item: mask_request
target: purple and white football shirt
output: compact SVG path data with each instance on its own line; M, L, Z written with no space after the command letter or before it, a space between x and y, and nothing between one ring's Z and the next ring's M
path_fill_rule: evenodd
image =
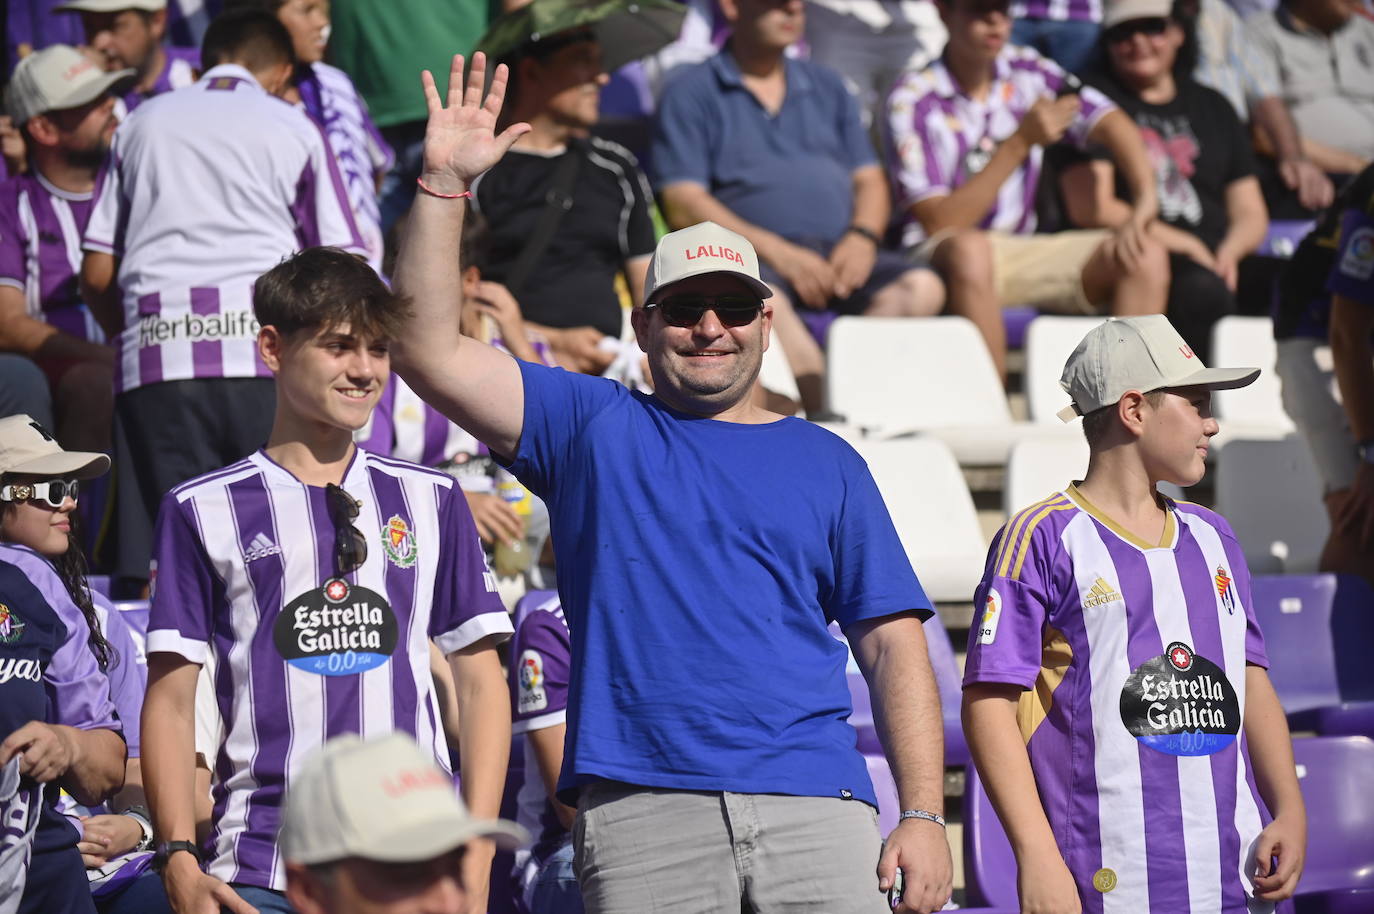
M913 246L926 238L924 228L908 211L912 205L928 198L946 196L969 179L973 168L981 168L997 145L1015 132L1024 116L1039 98L1055 96L1068 75L1061 67L1029 47L1007 46L995 60L995 77L984 100L975 100L963 92L941 57L920 72L909 72L897 81L888 97L889 172L893 177L898 206L904 215L903 245ZM979 223L977 228L1029 235L1036 230L1035 195L1043 160L1043 148L1034 146L1021 166L1002 184L993 207ZM1080 147L1101 117L1116 107L1103 93L1086 86L1078 92L1081 102L1078 114L1065 136Z
M512 734L518 736L565 723L570 679L571 651L569 630L558 597L554 596L521 618L512 641L508 676L512 700ZM524 757L525 778L517 798L517 821L536 837L527 859L523 854L517 856L517 871L525 869L527 861L535 871L550 854L568 840L569 833L561 824L549 800L533 746L527 740Z
M135 88L126 93L122 100L126 114L131 112L144 102L156 96L192 85L196 79L201 57L199 49L163 46L165 58L164 66L150 90L142 91Z
M487 569L474 525L456 481L445 474L357 450L341 486L362 504L354 525L366 538L368 557L358 571L337 579L334 562L335 533L322 488L307 486L260 451L233 465L183 484L163 499L155 537L156 572L146 650L172 652L200 665L211 660L224 736L213 763L216 780L209 873L227 881L284 889L284 875L276 841L282 795L301 762L328 739L347 732L369 737L399 730L432 747L437 762L447 770L448 754L430 681L429 640L447 655L490 635L506 636L512 627Z
M1009 14L1013 20L1023 18L1057 21L1077 21L1101 23L1104 8L1101 0L1015 0L1011 5Z
M27 314L80 339L93 342L104 342L104 334L79 296L78 279L82 257L82 237L90 217L92 193L74 193L57 188L35 170L27 174L16 176L0 184L0 286L16 287L24 296Z
M309 246L334 245L365 255L337 165L318 127L302 112L265 92L245 68L227 63L209 70L196 85L147 100L116 130L109 161L98 182L83 248L119 257L118 281L123 299L124 323L116 366L116 391L130 390L145 384L184 379L268 376L256 352L257 323L250 307L255 278L294 252Z
M1006 683L1024 687L1017 713L1044 809L1061 852L1078 885L1085 914L1174 914L1181 911L1233 913L1271 911L1273 905L1255 900L1247 869L1263 820L1242 732L1248 664L1268 666L1263 642L1252 611L1249 574L1239 545L1225 519L1201 506L1171 502L1161 543L1144 543L1106 517L1072 487L1015 515L993 543L979 590L966 664L965 683Z

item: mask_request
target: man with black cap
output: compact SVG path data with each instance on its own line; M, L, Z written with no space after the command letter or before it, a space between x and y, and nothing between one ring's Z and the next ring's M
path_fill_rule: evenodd
M560 544L559 589L575 637L560 799L578 806L575 865L587 912L724 912L823 911L828 914L887 913L898 867L906 877L900 912L936 911L950 898L951 862L943 828L942 737L938 701L921 624L932 613L864 461L838 437L806 421L769 412L750 401L774 317L754 249L744 237L707 221L661 238L648 267L645 298L631 318L654 380L654 395L630 391L617 383L516 361L459 334L460 265L454 262L469 186L531 128L518 123L495 135L507 78L499 66L483 102L486 62L479 52L463 89L461 55L454 58L446 108L429 73L423 75L429 113L423 177L396 269L397 286L414 304L392 350L408 384L480 440L549 506L554 539ZM876 824L876 795L850 726L845 647L826 628L831 620L842 628L871 687L880 730L904 812L883 848Z

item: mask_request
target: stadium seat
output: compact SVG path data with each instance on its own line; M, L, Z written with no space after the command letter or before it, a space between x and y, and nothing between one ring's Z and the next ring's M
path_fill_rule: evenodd
M764 353L759 376L759 381L765 389L800 404L801 398L794 375L781 346L776 344L776 340Z
M1330 527L1322 499L1322 485L1307 445L1294 434L1274 440L1259 440L1244 438L1212 439L1216 452L1215 507L1229 522L1239 538L1252 573L1314 573Z
M931 437L914 437L887 441L862 440L853 443L868 464L907 553L928 596L934 601L970 602L981 573L987 546L966 481L950 449L941 441Z
M1330 736L1361 735L1374 737L1374 669L1369 662L1369 649L1374 643L1374 591L1364 579L1348 575L1321 574L1317 575L1257 575L1252 584L1254 608L1270 659L1270 675L1293 729Z
M1277 353L1272 321L1269 317L1227 316L1218 321L1212 328L1212 365L1233 367L1258 367L1262 371L1255 382L1242 389L1217 391L1213 396L1213 406L1225 440L1235 437L1256 438L1278 438L1293 432L1295 427L1282 406L1280 382L1275 368Z
M967 768L963 801L963 868L969 903L1019 910L1016 860L1008 839L974 766L970 763Z
M1002 309L1003 324L1006 335L1006 345L1009 350L1021 349L1025 346L1027 327L1038 317L1040 312L1032 306L1010 306Z
M1255 252L1255 256L1268 257L1286 260L1291 258L1298 245L1315 225L1315 220L1270 220L1265 237Z
M1367 801L1368 786L1374 779L1374 740L1359 736L1296 739L1293 743L1300 784L1310 824L1305 867L1295 900L1298 914L1366 914L1374 910L1374 805Z
M827 382L829 407L855 425L884 437L922 431L944 440L964 465L1001 465L1013 441L1034 430L1029 423L1013 422L1006 396L990 355L976 327L965 318L951 316L928 318L839 317L829 333Z
M1087 468L1089 455L1088 446L1079 426L1075 424L1060 434L1028 438L1014 444L1009 457L1003 487L1003 511L1009 518L1022 509L1063 489L1073 480L1081 480Z
M1026 331L1025 354L1026 364L1024 385L1027 397L1029 415L1032 422L1058 427L1064 424L1055 414L1070 403L1070 399L1059 384L1067 358L1087 333L1104 321L1100 317L1073 317L1042 315L1031 322Z

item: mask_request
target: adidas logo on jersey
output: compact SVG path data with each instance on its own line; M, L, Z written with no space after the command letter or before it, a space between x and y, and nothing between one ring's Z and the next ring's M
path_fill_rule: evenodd
M1109 582L1099 576L1083 601L1083 605L1085 609L1104 606L1113 602L1120 602L1124 600Z
M281 549L268 538L265 533L259 532L250 542L244 553L245 564L273 555L281 554Z

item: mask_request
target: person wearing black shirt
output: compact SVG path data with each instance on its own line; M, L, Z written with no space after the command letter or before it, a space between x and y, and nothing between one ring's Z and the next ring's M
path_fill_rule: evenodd
M1168 0L1114 0L1107 5L1102 42L1105 71L1089 74L1086 81L1103 91L1137 122L1157 174L1159 217L1151 231L1169 251L1172 277L1167 314L1187 342L1205 361L1209 357L1210 328L1221 317L1234 312L1238 263L1261 244L1267 230L1268 216L1257 177L1251 143L1233 108L1222 95L1193 81L1191 63L1180 58L1186 35ZM1126 218L1126 189L1109 160L1095 158L1069 165L1060 177L1068 218L1084 227L1113 226Z

